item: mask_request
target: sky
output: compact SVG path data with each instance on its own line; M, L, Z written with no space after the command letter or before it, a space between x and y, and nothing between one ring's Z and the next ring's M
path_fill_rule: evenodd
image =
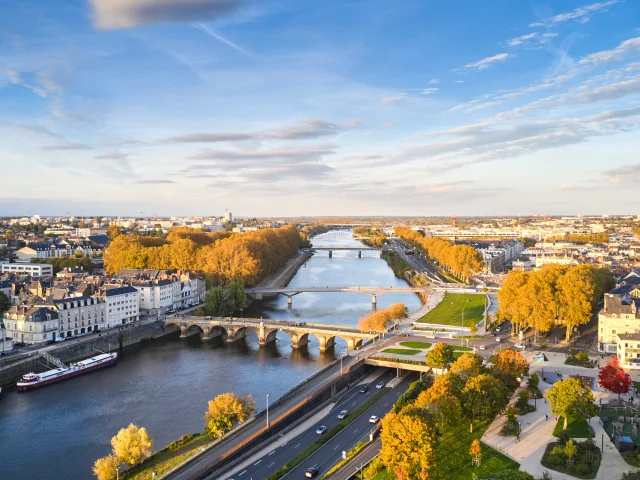
M0 215L221 215L226 207L238 216L355 215L490 215L637 214L640 170L640 1L510 0L118 0L3 0L0 30Z

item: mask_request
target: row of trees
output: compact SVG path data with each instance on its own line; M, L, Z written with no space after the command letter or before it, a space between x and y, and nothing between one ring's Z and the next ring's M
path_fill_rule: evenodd
M212 284L223 285L236 281L246 285L254 285L260 280L278 268L297 251L300 245L300 236L296 228L291 225L279 228L269 228L251 232L230 234L226 232L205 233L182 228L172 229L166 239L122 234L115 237L105 252L104 256L106 272L114 273L123 268L180 269L203 271Z
M80 255L73 257L60 257L43 259L41 258L33 258L29 261L32 263L44 263L52 265L54 274L66 268L81 268L89 273L93 272L94 267L90 258L84 255Z
M558 241L565 241L572 242L578 244L585 244L589 243L596 244L602 244L609 243L610 238L607 233L601 232L602 233L584 234L569 234L567 235L554 237L553 240Z
M447 358L441 364L450 365L448 372L436 378L432 385L418 395L414 402L405 406L399 411L392 411L382 421L381 439L382 443L380 462L388 472L393 472L398 479L430 479L438 458L437 450L442 433L460 426L460 421L468 422L472 433L474 424L492 419L506 407L510 397L518 383L517 379L528 372L528 364L519 352L508 350L496 354L494 364L490 369L484 368L482 356L466 352L453 362L453 351L450 345L439 344L434 348Z
M529 272L513 271L509 272L498 294L499 303L498 316L501 320L510 320L516 331L525 327L531 327L537 332L547 332L553 325L564 325L566 329L566 338L569 339L572 329L579 325L587 323L604 294L614 286L613 275L607 267L600 268L589 265L568 266L558 265L545 265L541 269Z
M375 228L362 227L358 227L353 230L353 234L367 238L363 242L369 246L381 248L386 242L387 238L384 232Z
M395 303L391 307L367 314L359 320L358 325L359 330L365 332L370 332L372 331L381 333L387 331L394 321L407 318L408 314L408 307L403 303Z
M484 262L481 254L472 247L467 245L454 245L450 242L443 239L426 237L419 232L410 229L405 227L395 227L395 234L404 241L413 246L426 252L430 258L436 261L442 266L456 275L466 279L470 278L474 274L482 271L484 267Z

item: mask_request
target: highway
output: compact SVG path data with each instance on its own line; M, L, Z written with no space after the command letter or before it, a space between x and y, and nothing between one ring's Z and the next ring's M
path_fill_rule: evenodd
M430 277L436 281L446 284L450 284L450 281L442 275L438 268L424 258L418 253L411 255L406 255L405 248L408 248L405 243L400 240L395 240L394 245L401 258L407 262L410 266L419 271L425 272Z
M262 458L254 459L253 464L234 474L227 475L222 478L232 478L236 480L263 480L280 468L295 456L314 443L319 438L315 431L321 425L326 426L328 432L340 421L337 416L341 410L345 409L352 413L363 404L377 392L375 386L378 381L388 382L395 377L395 371L388 370L369 383L367 393L363 394L359 392L360 385L355 385L342 395L340 400L326 417L313 424L309 429L282 445L266 453ZM300 474L287 473L286 478L304 478L304 471L313 464L308 462L322 452L327 452L326 456L332 458L336 455L340 458L342 448L349 449L368 432L373 425L368 423L369 417L374 414L382 417L391 407L396 398L409 386L406 381L389 392L347 427L291 472L302 469ZM341 438L346 433L350 433L357 437L354 443L349 446L350 437L341 443L335 440ZM320 469L320 473L330 468L330 464ZM218 474L214 474L207 479L220 478ZM320 463L319 459L313 461Z

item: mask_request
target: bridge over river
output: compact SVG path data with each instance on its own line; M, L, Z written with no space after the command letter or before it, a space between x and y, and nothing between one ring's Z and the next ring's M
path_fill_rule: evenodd
M261 346L275 341L277 332L282 331L290 337L292 342L292 348L296 349L308 343L310 333L318 339L321 353L334 346L336 336L342 338L347 344L349 350L353 350L361 345L364 340L371 340L378 338L376 334L362 332L355 328L321 324L270 319L214 317L200 317L192 316L186 317L176 316L166 318L164 324L165 331L180 330L181 337L197 334L201 335L204 340L221 336L226 342L233 342L244 338L249 330L256 331Z
M426 287L398 286L322 286L320 287L285 287L281 288L271 287L266 287L246 288L245 293L259 300L266 296L272 296L280 294L288 296L288 304L290 308L292 304L292 297L297 294L309 292L317 293L346 292L352 292L369 294L372 298L372 304L375 306L377 302L376 297L386 293L409 292L429 294Z

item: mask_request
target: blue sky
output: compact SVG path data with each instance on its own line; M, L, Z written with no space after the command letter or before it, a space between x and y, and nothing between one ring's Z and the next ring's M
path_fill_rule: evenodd
M230 207L236 216L326 215L492 215L624 213L635 215L640 176L640 2L633 0L574 1L380 0L303 1L215 0L4 0L0 27L0 214L102 214L215 215Z

